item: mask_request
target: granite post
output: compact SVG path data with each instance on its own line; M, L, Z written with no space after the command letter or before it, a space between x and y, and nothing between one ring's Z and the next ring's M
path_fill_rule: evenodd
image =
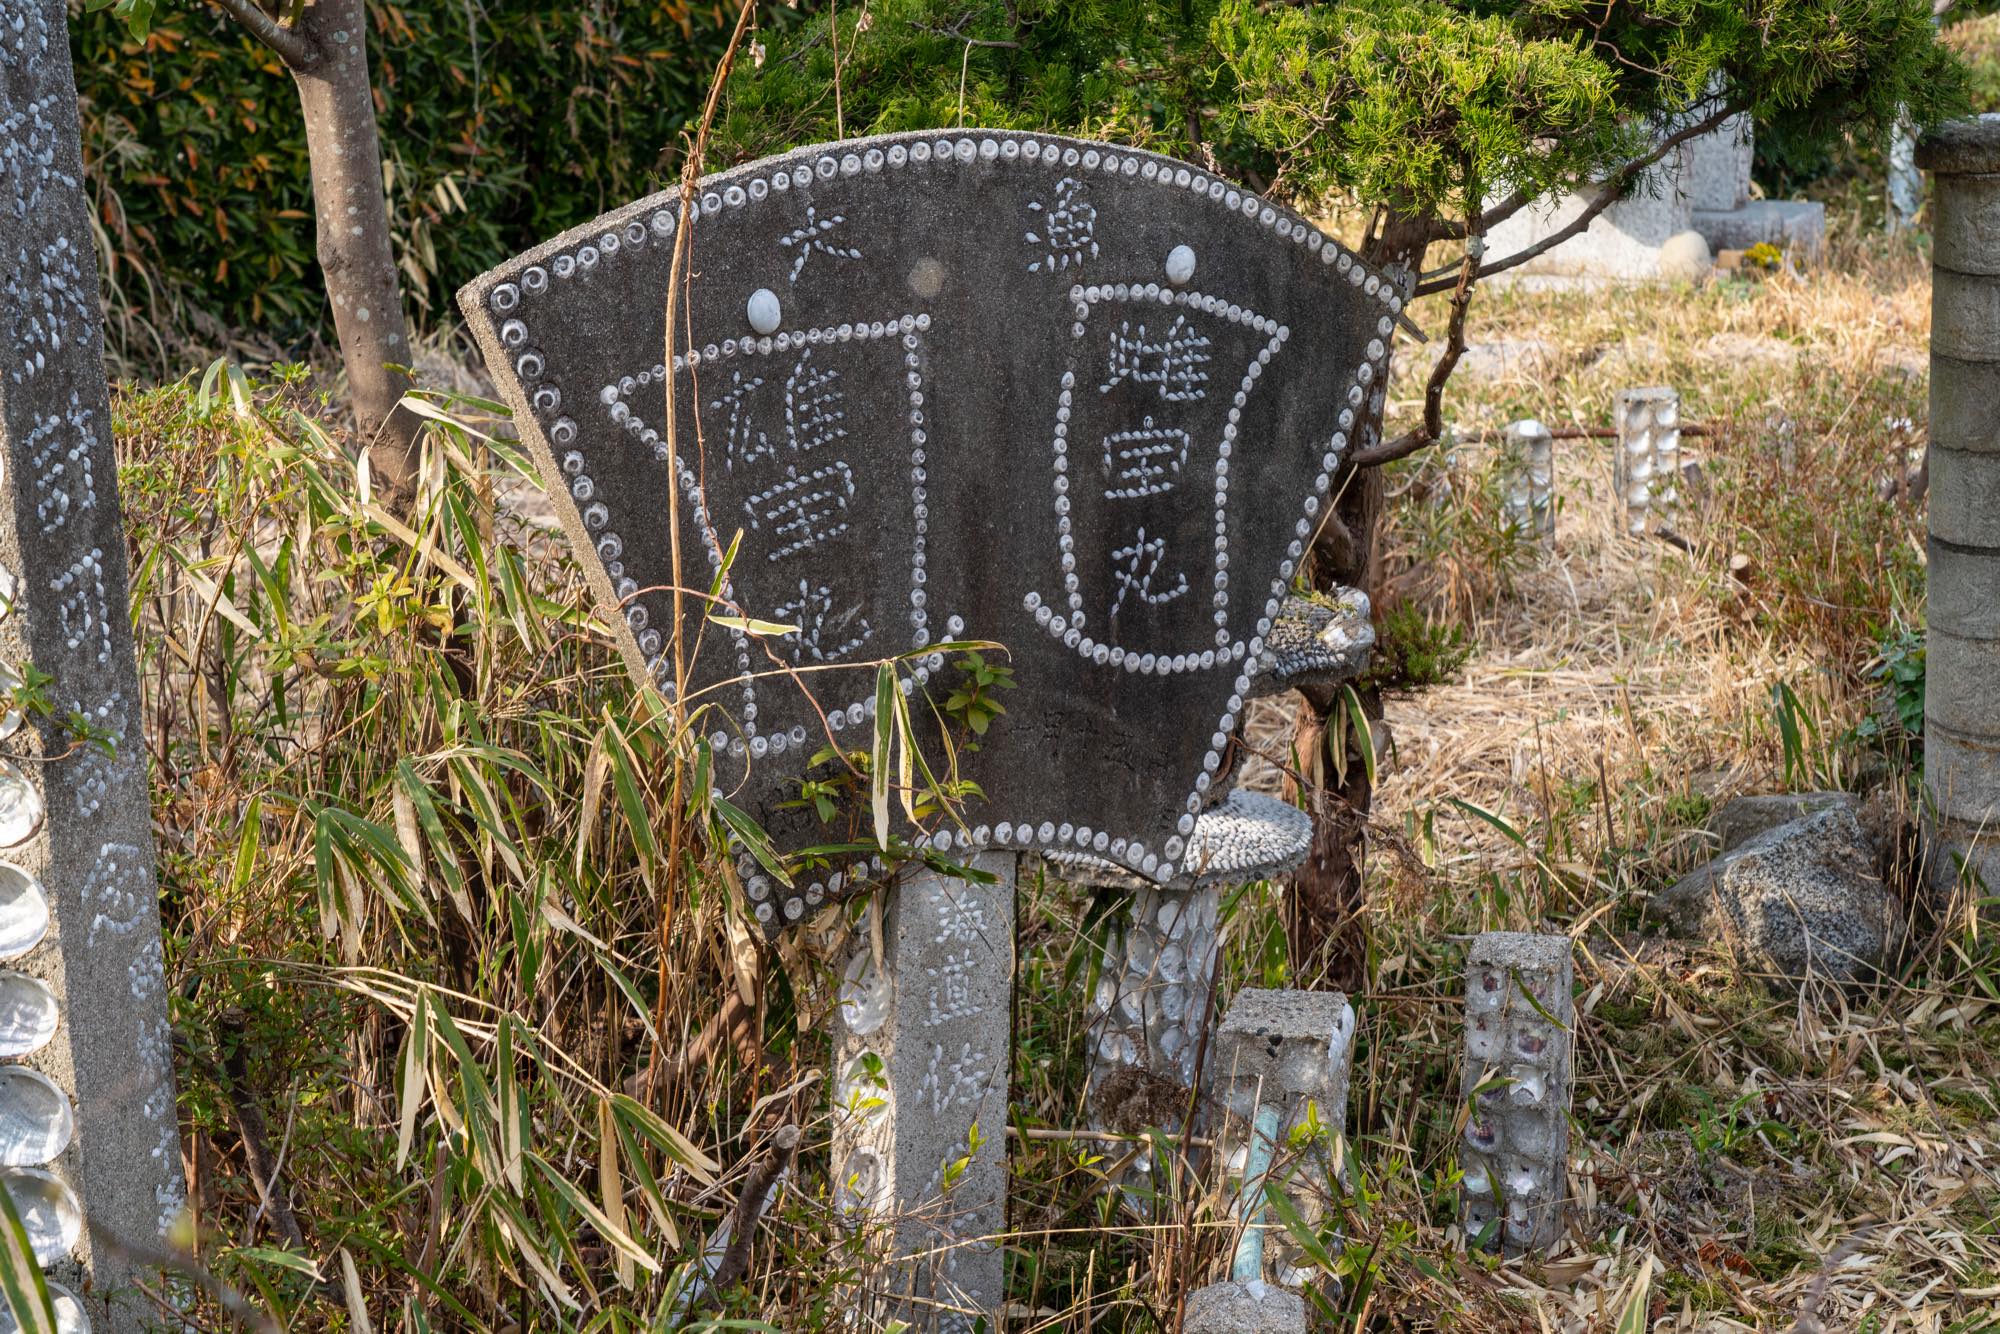
M1916 161L1934 176L1933 300L1929 462L1928 635L1924 774L1931 804L1930 877L1941 892L1975 876L1989 894L2000 888L2000 697L1991 686L2000 673L2000 183L2000 116L1990 115L1947 123L1919 147Z
M1468 952L1465 1012L1465 1050L1461 1086L1468 1115L1461 1147L1463 1224L1469 1246L1504 1247L1510 1253L1545 1250L1561 1236L1567 1191L1568 1110L1571 1090L1573 1006L1571 944L1567 936L1488 932L1475 938Z
M116 1243L152 1248L179 1206L181 1177L137 677L128 614L126 559L102 353L98 286L81 162L76 101L62 0L13 0L0 15L0 315L6 346L0 374L0 659L18 681L32 668L48 678L36 701L16 693L0 722L0 1030L0 1173L49 1277L76 1293L99 1331L139 1329L150 1311L129 1289L137 1274Z
M1616 395L1614 409L1618 445L1614 458L1614 488L1627 532L1643 535L1653 520L1662 519L1677 506L1680 475L1680 406L1678 393L1674 388L1657 386L1622 390Z
M1002 1253L996 1240L1004 1228L1007 1175L1005 1139L1011 1059L1011 1003L1018 857L1009 853L980 853L967 864L992 876L988 883L948 877L917 865L884 893L880 959L872 930L858 932L841 981L834 1047L833 1184L837 1211L850 1226L869 1230L883 1248L884 1269L867 1280L863 1314L899 1319L936 1334L969 1334L980 1316L992 1324L1004 1298Z

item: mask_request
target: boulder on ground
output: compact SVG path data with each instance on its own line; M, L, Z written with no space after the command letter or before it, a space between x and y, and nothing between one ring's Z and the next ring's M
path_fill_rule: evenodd
M1905 935L1902 905L1880 872L1881 851L1859 821L1856 803L1842 802L1761 831L1657 895L1648 914L1679 935L1726 941L1751 968L1794 979L1816 978L1841 983L1863 981L1892 961Z
M1858 811L1861 799L1852 793L1836 791L1805 792L1738 796L1725 802L1714 811L1709 822L1709 831L1718 839L1720 852L1729 852L1768 830L1825 810L1842 807Z
M1669 282L1686 282L1698 285L1709 277L1714 266L1709 243L1698 231L1688 230L1669 236L1660 246L1657 263L1659 277Z

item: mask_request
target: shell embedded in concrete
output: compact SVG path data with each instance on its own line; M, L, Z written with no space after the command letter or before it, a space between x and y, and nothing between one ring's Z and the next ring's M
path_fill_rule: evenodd
M55 1317L55 1334L90 1334L92 1326L84 1306L74 1293L59 1283L49 1281L47 1287ZM10 1309L0 1302L0 1334L16 1334L20 1327Z
M26 871L10 863L0 861L0 960L16 959L34 949L46 936L50 923L50 912L46 895L38 881Z
M16 846L31 837L41 825L45 811L42 795L34 783L19 767L8 761L0 760L0 846Z
M0 698L11 699L13 691L21 687L22 679L14 667L0 662ZM6 708L0 715L0 740L12 735L19 729L23 720L23 712L18 706Z
M63 1257L72 1249L81 1235L82 1223L80 1202L71 1187L48 1171L30 1167L0 1169L0 1185L6 1189L22 1222L37 1261L45 1266Z
M0 971L0 1058L12 1059L30 1054L46 1045L53 1037L60 1019L56 998L45 983L26 974L12 971Z
M75 1126L68 1096L42 1073L25 1066L0 1066L0 1167L29 1167L53 1162L68 1147Z

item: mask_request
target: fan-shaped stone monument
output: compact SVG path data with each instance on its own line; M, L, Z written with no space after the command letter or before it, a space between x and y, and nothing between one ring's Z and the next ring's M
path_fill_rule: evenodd
M870 749L880 661L894 658L921 747L940 750L957 641L998 641L1015 675L1003 718L957 761L984 794L957 819L892 817L905 847L984 867L990 881L925 872L889 902L882 954L868 941L847 970L837 1083L867 1128L835 1144L842 1198L859 1210L943 1204L955 1263L906 1295L932 1314L989 1310L999 1297L999 1252L959 1244L1000 1225L1016 853L1056 854L1166 887L1206 882L1264 858L1271 831L1229 808L1199 834L1284 599L1362 406L1381 375L1402 296L1302 218L1198 167L1110 145L1011 132L965 130L845 141L754 163L624 207L516 258L464 288L460 300L635 672L699 716L720 780L788 852L839 838L796 798L820 751ZM782 882L743 858L747 912L775 932L875 879L873 856ZM689 259L671 338L666 323L674 246Z

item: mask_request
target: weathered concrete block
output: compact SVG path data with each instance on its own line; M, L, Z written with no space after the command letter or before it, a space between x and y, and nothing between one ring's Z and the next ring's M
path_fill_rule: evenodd
M1961 273L1934 267L1931 344L1933 352L1969 360L1992 360L2000 356L2000 277Z
M2000 548L2000 453L1978 453L1941 447L1934 443L1928 452L1929 480L1929 529L1931 536L1960 547Z
M843 976L835 1030L833 1167L836 1210L854 1226L882 1230L884 1272L866 1277L859 1305L865 1315L901 1319L938 1334L969 1331L980 1314L993 1326L1004 1294L1001 1252L995 1240L1004 1227L1007 1171L1005 1141L1010 1064L1016 856L983 852L967 863L996 877L987 885L915 868L888 891L883 910L885 960L876 961L870 940L858 940Z
M1917 166L1940 177L1973 174L2000 174L2000 114L1987 113L1942 123L1920 141L1916 153Z
M1928 546L1928 567L1933 576L1928 591L1928 624L1967 638L2000 639L2000 549L1950 546L1933 534ZM1936 577L1942 568L1948 577Z
M1932 447L1987 454L2000 453L2000 413L1993 412L1992 405L2000 402L2000 348L1989 352L1986 359L1969 361L1932 353L1930 360L1930 438Z
M1571 1089L1573 1006L1571 941L1565 936L1489 932L1475 938L1468 952L1462 1095L1470 1108L1461 1148L1463 1221L1469 1244L1503 1245L1510 1252L1546 1249L1561 1236L1567 1192L1568 1107Z
M1184 1334L1305 1334L1307 1327L1304 1301L1297 1293L1259 1281L1244 1283L1227 1281L1200 1288L1189 1299L1182 1328Z
M1712 250L1747 249L1760 243L1777 246L1794 260L1813 261L1823 255L1825 246L1825 215L1822 203L1796 200L1751 200L1729 211L1694 210L1691 225L1708 239Z
M1368 667L1376 641L1368 595L1357 589L1343 588L1332 598L1294 594L1287 597L1253 666L1247 699L1265 697L1291 690L1333 686L1360 676Z
M1927 722L1924 744L1924 766L1927 785L1940 808L1954 812L1958 819L1973 826L1988 826L2000 834L2000 740L1961 735L1937 722Z
M1614 414L1618 438L1614 459L1614 484L1628 532L1643 533L1653 520L1666 518L1677 505L1681 474L1680 453L1679 394L1672 387L1656 386L1621 390L1615 397Z
M1216 1054L1211 1077L1212 1099L1224 1116L1218 1151L1238 1185L1238 1215L1245 1229L1231 1276L1242 1283L1269 1276L1292 1287L1314 1280L1318 1272L1287 1232L1264 1218L1264 1182L1275 1182L1310 1225L1320 1218L1340 1164L1335 1151L1344 1142L1355 1017L1341 993L1248 989L1238 993L1216 1034Z
M1933 263L1940 268L1962 274L2000 275L2000 174L1958 176L1949 190L1941 191L1932 215Z
M28 721L11 711L0 728L0 955L9 1002L0 1012L0 1050L23 1064L0 1067L0 1181L23 1215L36 1255L50 1274L83 1295L97 1328L119 1332L151 1326L156 1310L129 1289L138 1273L115 1242L151 1249L181 1203L181 1174L147 783L129 613L125 549L101 348L99 294L64 7L59 0L11 0L0 15L0 321L0 624L0 661L10 684L44 672L53 715ZM112 748L76 736L67 719L87 719Z
M1964 737L2000 740L2000 712L1993 708L1995 685L2000 682L2000 640L1965 639L1933 625L1928 630L1925 703L1927 724L1936 723Z

